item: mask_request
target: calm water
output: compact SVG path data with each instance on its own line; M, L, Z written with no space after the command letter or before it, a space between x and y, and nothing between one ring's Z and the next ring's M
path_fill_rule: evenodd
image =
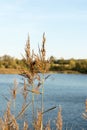
M82 130L83 127L85 129L83 130L87 130L87 120L83 119L82 114L85 110L85 101L87 97L87 75L83 75L77 74L79 75L71 74L51 74L51 76L46 80L45 84L44 107L45 105L44 110L46 110L54 106L60 106L62 107L63 125L63 130L71 130L72 127L72 130ZM21 93L21 89L23 85L23 77L18 75L11 75L5 74L7 75L1 74L0 77L0 116L2 116L5 110L7 101L2 95L4 95L10 99L11 88L15 85L13 85L15 79L17 80L18 86L18 93L17 97L15 107L16 105L16 109L12 108L12 112L16 115L19 113L21 106L22 108L21 104L23 103L23 98L21 94L18 94ZM57 108L53 110L48 112L49 113L44 114L44 122L45 124L47 120L50 120L52 128L55 130L55 121L57 116L58 108L58 107ZM30 124L30 119L32 118L32 113L30 109L30 108L25 112L28 113L24 115L24 117ZM21 125L22 120L23 119L17 121L20 123ZM36 99L37 100L38 100L37 96ZM39 100L38 103L39 105ZM32 125L28 125L30 126Z

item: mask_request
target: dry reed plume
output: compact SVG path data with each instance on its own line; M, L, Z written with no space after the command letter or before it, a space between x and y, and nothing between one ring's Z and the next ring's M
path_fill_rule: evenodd
M34 122L34 129L37 130L42 130L42 113L39 111L38 110L37 118Z
M24 104L23 102L22 108L16 117L15 116L15 112L13 115L11 112L11 104L13 100L16 101L15 99L16 99L18 92L17 90L18 88L16 80L14 82L14 86L11 90L12 99L10 101L7 106L6 112L5 113L3 119L1 117L0 122L0 130L19 130L20 128L18 122L17 124L17 119L21 119L19 118L22 117L22 116L31 105L32 107L32 113L29 114L32 114L32 125L34 130L51 130L50 124L50 120L47 124L45 128L43 125L43 114L52 110L56 108L57 107L53 107L45 111L44 110L44 83L45 81L50 75L45 76L45 73L48 72L49 67L49 63L46 59L46 55L45 42L46 42L45 33L43 33L42 45L41 49L39 46L38 48L39 54L35 54L33 50L31 52L30 43L30 39L28 35L28 37L25 48L25 56L23 56L23 60L25 64L26 67L22 68L21 71L21 75L25 77L24 84L22 88L21 94L22 93L24 100ZM58 116L56 122L56 126L58 130L62 130L63 123L61 113L61 109L59 108ZM35 96L40 96L41 94L41 106L38 106L36 110L35 101ZM27 130L29 129L28 126L29 125L24 119L23 130ZM35 110L36 112L39 108L39 110L37 114L37 119L35 116ZM28 99L28 94L32 94L31 99ZM37 84L35 83L36 81L37 83ZM26 83L27 82L29 83Z
M86 98L85 105L85 111L86 112L82 113L83 118L86 119L87 119L87 100Z
M85 112L87 112L87 100L86 98L85 105Z
M47 126L46 124L45 130L51 130L50 123L50 121L48 121Z
M14 116L14 115L11 114L10 107L10 103L7 104L7 109L5 113L4 112L4 116L3 119L0 119L0 130L19 130L19 126Z
M57 117L56 124L57 130L62 130L63 123L62 118L61 112L61 108L59 106L58 116Z
M12 99L15 100L16 99L17 91L17 87L18 89L16 78L14 81L14 86L11 90Z
M28 128L28 123L26 122L24 122L24 129L22 130L27 130Z
M23 96L25 101L26 101L28 94L26 82L24 79L24 84L23 88L22 93Z

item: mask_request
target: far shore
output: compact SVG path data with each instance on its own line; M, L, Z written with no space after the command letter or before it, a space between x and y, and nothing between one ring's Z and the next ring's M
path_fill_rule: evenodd
M11 68L0 68L0 74L20 74L20 70ZM50 71L46 72L52 74L54 73L58 73L69 74L84 74L82 73L77 72L79 71L74 71L67 70L63 71Z
M8 68L0 68L0 74L20 74L20 71L18 69Z

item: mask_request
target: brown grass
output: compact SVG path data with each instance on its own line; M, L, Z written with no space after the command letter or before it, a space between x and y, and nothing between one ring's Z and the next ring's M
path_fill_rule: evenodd
M20 74L20 70L18 69L5 68L0 68L0 74Z
M21 75L27 78L28 84L27 86L25 79L24 82L24 84L20 92L23 96L24 100L24 102L20 111L16 117L15 118L15 113L12 114L11 111L11 106L14 99L16 102L16 98L18 93L18 88L16 80L14 82L14 86L11 90L11 96L12 94L10 101L7 105L6 112L4 113L4 117L0 119L0 130L19 130L19 124L17 123L17 119L21 119L19 118L23 116L22 115L26 112L26 109L30 108L31 104L32 106L32 124L33 130L51 130L50 123L50 121L49 120L46 126L46 128L43 124L43 114L49 111L51 111L57 107L53 107L49 109L46 111L44 111L44 84L45 80L51 75L46 76L46 78L44 74L48 71L49 67L49 63L46 59L46 51L45 46L46 42L45 33L43 35L42 44L42 48L38 47L39 49L39 54L35 54L34 51L31 51L30 44L30 39L28 35L28 37L25 48L25 56L23 56L26 67L26 70L25 67L21 69ZM62 130L63 123L61 113L61 109L59 109L58 116L56 122L56 127L58 130ZM35 117L36 108L35 105L34 100L35 96L39 96L40 94L42 98L41 97L41 101L41 106L38 106L37 109L39 108L41 110L37 112L37 117ZM23 130L28 130L29 125L24 119ZM28 102L27 102L28 96L31 92L32 96L31 99L28 100ZM8 69L6 69L6 72L3 73L6 73L10 70ZM40 77L39 73L43 74ZM37 81L37 85L36 86L35 81ZM13 71L15 72L15 70L14 70L10 72L12 73ZM19 71L18 69L16 72L18 73ZM2 70L2 72L5 71L5 70Z

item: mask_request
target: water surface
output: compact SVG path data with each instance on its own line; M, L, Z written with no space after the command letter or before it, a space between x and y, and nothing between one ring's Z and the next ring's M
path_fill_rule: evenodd
M45 114L44 115L44 124L48 121L46 120L50 120L52 128L55 130L55 122L57 115L58 110L58 106L62 106L63 127L63 130L70 130L71 128L74 130L82 130L83 127L85 130L87 129L87 122L84 118L83 120L82 114L85 110L85 101L87 97L87 75L75 74L51 74L51 75L46 81L44 85L44 93L45 91L44 98L44 110L46 110L54 106L57 106L57 108L56 109ZM13 114L14 113L14 111L16 116L19 112L21 107L22 107L21 105L23 102L23 98L21 94L20 94L22 86L23 86L23 81L24 81L22 76L9 74L0 74L0 115L3 116L3 114L5 111L7 101L6 100L2 95L5 95L9 100L11 96L11 89L14 85L14 81L16 78L19 87L16 102L16 108L12 110ZM32 117L32 112L29 107L29 109L26 111L25 118L25 119L29 121L29 124ZM23 121L21 120L17 121L20 123ZM37 96L36 99L37 101ZM39 103L39 98L38 101ZM37 105L36 103L35 105Z

